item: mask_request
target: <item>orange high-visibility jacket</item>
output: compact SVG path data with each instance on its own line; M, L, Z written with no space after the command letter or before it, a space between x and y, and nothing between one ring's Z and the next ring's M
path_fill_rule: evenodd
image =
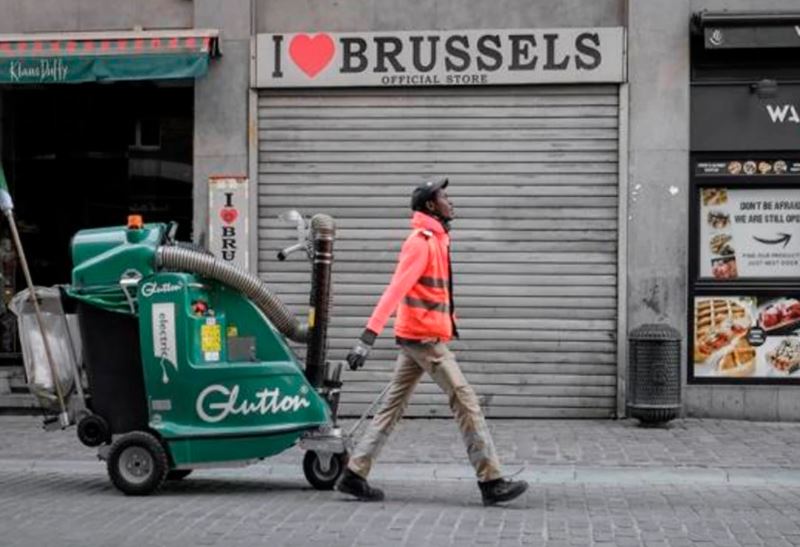
M367 328L379 335L389 318L396 309L395 333L397 337L414 340L438 339L446 342L457 335L452 297L451 269L449 253L450 238L441 223L435 218L420 212L415 212L411 220L412 232L403 244L392 280L384 292L368 322Z

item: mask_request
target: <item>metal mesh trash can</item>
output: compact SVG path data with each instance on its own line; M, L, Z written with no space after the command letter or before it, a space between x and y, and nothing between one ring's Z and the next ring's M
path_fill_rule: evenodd
M638 327L629 334L629 360L627 400L628 415L639 420L643 424L654 424L665 423L677 417L681 409L680 350L680 333L672 327L659 324L647 324Z
M69 397L73 389L82 358L82 348L78 335L78 320L74 314L65 314L62 304L61 295L57 287L35 287L41 313L42 324L41 328L36 318L33 301L30 297L28 288L19 292L12 298L9 307L17 317L20 341L28 385L30 392L37 397L42 407L49 411L58 411L56 381L57 381L65 397ZM45 338L53 361L51 370L51 363L45 348ZM55 370L56 380L52 377Z

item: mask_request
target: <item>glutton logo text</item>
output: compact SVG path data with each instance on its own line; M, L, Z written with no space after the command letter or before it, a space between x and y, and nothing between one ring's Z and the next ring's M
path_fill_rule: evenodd
M303 395L288 395L282 394L279 388L270 389L266 388L254 393L254 399L240 399L240 388L237 384L230 388L217 384L213 384L202 390L196 401L196 412L203 421L210 423L220 422L233 415L239 415L246 416L250 414L266 415L271 414L292 413L312 405Z
M158 284L154 282L149 282L142 285L141 294L145 299L157 294L164 294L178 291L183 287L179 284L171 283L169 282Z

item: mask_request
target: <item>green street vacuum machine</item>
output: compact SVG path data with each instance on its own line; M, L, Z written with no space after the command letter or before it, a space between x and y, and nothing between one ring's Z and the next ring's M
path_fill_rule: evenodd
M325 358L335 226L329 215L315 215L309 224L294 210L283 218L296 223L300 241L278 254L281 260L294 251L304 251L312 261L309 319L301 323L258 277L225 262L200 249L175 241L175 224L144 224L134 215L125 226L78 231L71 242L72 276L70 285L22 291L11 302L19 321L24 360L31 390L47 410L45 428L56 429L76 425L78 437L86 446L97 447L113 484L127 495L145 495L157 491L167 479L181 479L197 468L255 462L299 444L305 451L303 474L316 489L331 489L345 467L349 439L336 424L342 362L328 363ZM304 365L289 346L286 339L306 345Z

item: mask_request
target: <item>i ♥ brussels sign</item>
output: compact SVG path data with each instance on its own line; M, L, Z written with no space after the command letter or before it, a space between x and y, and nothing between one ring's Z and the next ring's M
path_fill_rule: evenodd
M603 28L530 29L353 33L333 33L323 32L258 34L257 39L256 87L427 86L492 85L551 83L616 83L624 80L624 29L620 27Z

